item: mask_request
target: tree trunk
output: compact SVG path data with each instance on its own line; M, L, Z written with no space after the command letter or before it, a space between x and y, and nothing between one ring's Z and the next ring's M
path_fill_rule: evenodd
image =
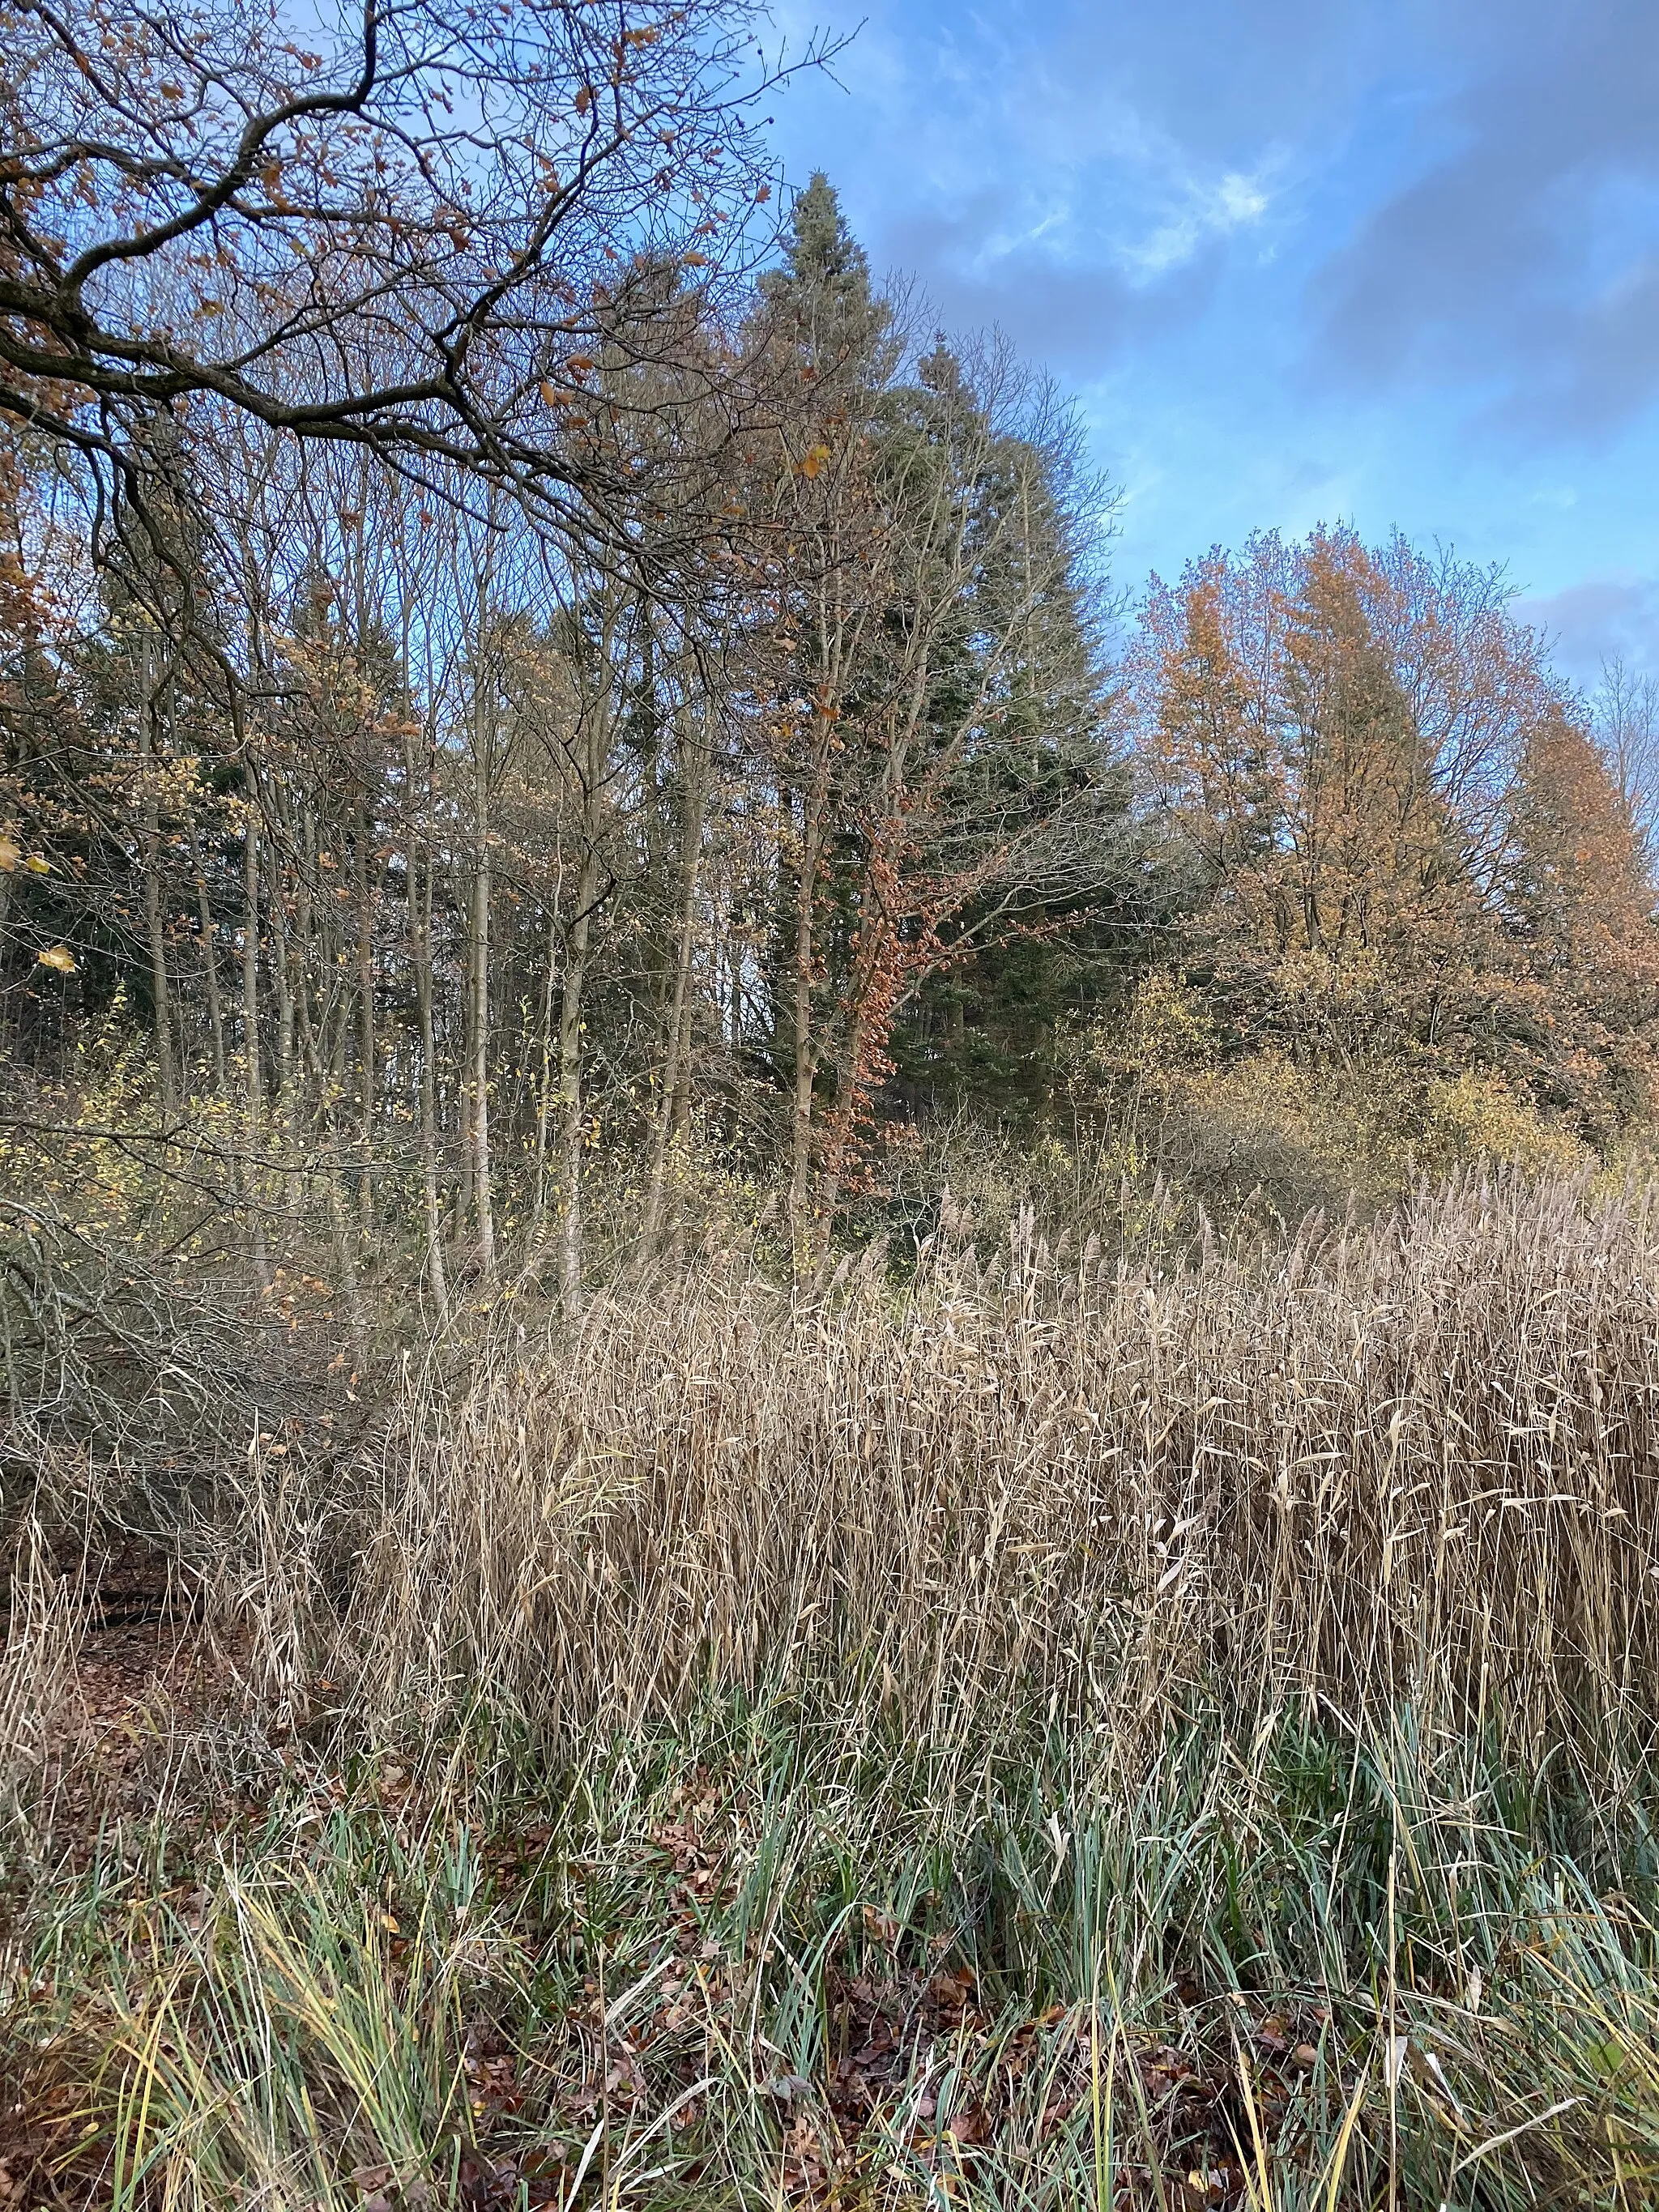
M531 1226L526 1242L526 1267L532 1270L538 1263L545 1227L548 1153L556 1090L554 1041L554 1011L558 942L562 922L562 863L549 918L539 1038L540 1063L537 1091Z
M213 915L196 825L192 821L190 830L191 859L198 897L203 952L204 975L214 1055L216 1089L222 1099L228 1095L225 1035L216 957L216 924Z
M447 1326L450 1316L439 1185L435 1047L432 950L432 908L434 866L430 848L411 827L407 847L407 876L419 1040L419 1139L425 1228L427 1271L441 1323ZM411 805L415 781L412 744L405 747L406 787Z
M242 971L242 1007L246 1152L243 1183L252 1217L251 1235L254 1262L263 1286L268 1286L270 1280L263 1217L263 1178L258 1164L263 1139L263 1105L258 998L259 895L258 817L252 800L249 798L245 824Z
M154 774L157 752L155 726L156 692L152 644L148 639L143 646L138 726L142 786L143 902L149 957L157 1055L158 1103L163 1124L171 1126L178 1114L179 1095L173 1040L164 903L161 878L161 844L159 805Z
M659 1233L669 1152L684 1121L691 1009L691 980L695 948L697 900L711 750L707 742L688 743L682 752L679 884L676 955L665 1029L660 1094L654 1121L647 1206L641 1236L642 1251L649 1255Z
M489 787L487 764L480 744L475 758L474 800L474 846L470 938L470 990L471 1010L470 1091L472 1173L480 1265L486 1279L494 1276L495 1260L491 1169L489 1080L489 951L491 889L489 840Z
M824 1168L819 1193L818 1218L817 1224L817 1275L822 1280L832 1248L833 1231L857 1109L860 1064L866 1042L866 1025L862 1014L854 1012L841 1064L836 1103L829 1122L823 1150Z
M582 1231L581 1206L582 1117L581 1006L592 933L592 916L599 884L599 859L590 838L576 893L577 907L568 938L560 1012L559 1065L562 1126L562 1184L558 1246L561 1302L567 1316L574 1319L580 1306Z
M319 1120L325 1137L325 1154L322 1164L337 1261L355 1351L361 1364L368 1356L368 1334L356 1268L351 1248L349 1224L342 1191L343 1164L340 1157L337 1128L326 1069L322 1060L307 1000L302 993L299 1001L300 1030L303 1056L316 1089Z
M372 812L366 799L360 796L353 843L357 913L359 1139L362 1158L357 1191L360 1219L366 1231L374 1224L373 1164L374 1130L374 1115L377 1054L374 926L374 915L370 863Z
M813 1020L813 988L815 983L817 893L829 781L830 717L821 710L811 787L804 799L799 869L796 891L793 1025L793 1076L790 1176L787 1202L792 1244L798 1269L810 1261L812 1241L810 1215L813 1094L819 1050Z
M269 872L268 903L271 942L271 969L276 1004L276 1098L278 1118L284 1139L293 1106L295 1012L287 909L279 848Z

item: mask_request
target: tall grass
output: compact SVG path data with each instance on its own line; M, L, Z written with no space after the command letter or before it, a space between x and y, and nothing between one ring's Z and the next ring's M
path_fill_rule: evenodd
M264 1425L161 1533L226 1640L228 1698L190 1747L157 1747L171 1792L90 1840L38 1801L16 1879L0 1996L39 2200L206 2206L769 2204L1053 2206L1648 2205L1659 2190L1659 1802L1648 1763L1659 1705L1659 1212L1648 1193L1500 1181L1427 1192L1389 1222L1155 1264L1047 1246L1027 1218L994 1255L930 1246L902 1282L872 1255L810 1299L726 1261L598 1297L573 1331L507 1299L477 1341L410 1347L355 1441L316 1418ZM41 1732L9 1727L16 1832ZM63 1664L17 1614L8 1667Z
M1259 1717L1308 1700L1358 1721L1409 1703L1430 1723L1475 1731L1531 1759L1553 1744L1641 1752L1659 1706L1659 1218L1650 1196L1516 1184L1461 1186L1364 1232L1310 1231L1274 1255L1216 1249L1172 1270L1052 1253L1026 1221L991 1261L931 1252L905 1290L867 1264L811 1302L744 1273L679 1277L593 1304L575 1335L538 1343L507 1315L454 1388L433 1359L407 1362L375 1451L347 1468L257 1445L219 1532L222 1605L256 1621L268 1685L301 1686L308 1673L349 1684L353 1714L401 1717L484 1704L570 1745L599 1730L671 1719L712 1688L860 1704L904 1734L982 1743L1036 1723L1099 1726L1126 1747L1194 1698Z

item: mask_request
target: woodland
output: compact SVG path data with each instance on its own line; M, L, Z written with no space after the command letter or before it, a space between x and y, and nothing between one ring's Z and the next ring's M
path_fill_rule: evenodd
M1066 397L998 335L944 331L902 275L878 282L826 177L778 174L763 110L829 43L770 60L744 0L368 0L362 14L13 0L0 13L0 2205L213 2208L586 2207L1643 2207L1659 2188L1659 684L1614 665L1589 695L1564 684L1501 570L1334 521L1297 541L1267 531L1143 583L1113 563L1115 501Z

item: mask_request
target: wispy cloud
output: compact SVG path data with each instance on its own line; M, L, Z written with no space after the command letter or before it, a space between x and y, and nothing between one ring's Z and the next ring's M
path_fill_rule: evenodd
M1269 164L1253 175L1228 170L1210 183L1201 182L1189 173L1172 175L1166 181L1178 192L1182 204L1141 241L1120 249L1120 258L1141 276L1154 279L1185 264L1211 240L1229 238L1234 233L1259 225L1270 210L1271 194L1267 181Z
M848 21L870 17L839 70L848 90L806 86L782 103L783 148L795 174L827 167L877 264L913 276L945 327L1001 326L1023 349L1081 388L1100 464L1127 486L1120 565L1177 570L1185 556L1261 526L1297 531L1342 516L1379 535L1392 526L1516 566L1554 606L1564 662L1599 657L1604 635L1635 656L1655 635L1651 498L1659 459L1659 0L1389 0L1386 7L1293 0L848 0ZM781 0L796 40L826 0Z
M1463 74L1422 117L1423 159L1372 207L1314 279L1315 361L1359 388L1465 386L1476 420L1528 441L1603 437L1635 418L1659 395L1659 9L1649 0L1515 0Z

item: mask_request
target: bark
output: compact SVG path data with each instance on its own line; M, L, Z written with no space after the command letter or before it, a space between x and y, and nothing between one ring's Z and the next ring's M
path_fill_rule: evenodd
M406 849L407 882L415 978L419 1056L419 1141L426 1251L426 1268L441 1321L447 1326L450 1317L439 1184L435 1041L432 946L432 912L434 865L429 845L411 826ZM404 745L405 792L412 797L416 780L413 743L411 738Z
M260 1056L258 975L260 864L258 848L258 817L250 800L245 824L242 971L242 1012L246 1159L242 1172L243 1190L252 1214L252 1243L255 1265L263 1287L268 1287L270 1279L264 1228L262 1178L258 1164L263 1140L263 1081Z
M688 736L682 750L678 892L675 957L665 1030L660 1091L654 1121L647 1205L641 1235L642 1253L650 1254L659 1233L669 1152L682 1129L687 1109L692 974L696 932L696 911L711 756L708 740L692 741Z
M600 866L596 848L590 841L576 890L576 908L568 938L560 1012L559 1064L562 1130L562 1183L558 1245L561 1303L567 1315L574 1318L580 1307L582 1239L581 1187L583 1122L581 1030L582 1004L592 936L592 911L599 893Z
M303 1057L316 1090L325 1144L321 1164L338 1272L355 1351L361 1364L367 1358L368 1332L342 1185L344 1169L340 1155L337 1119L307 1000L302 993L299 1003L300 1036Z
M803 803L799 863L795 899L793 1014L793 1099L790 1176L787 1206L797 1267L809 1260L811 1247L811 1196L813 1095L820 1051L814 1018L814 986L816 981L817 889L829 787L831 718L821 709L814 749L813 777Z
M820 1188L817 1233L817 1261L820 1276L828 1262L848 1156L851 1146L857 1109L860 1065L866 1042L866 1023L860 1014L854 1012L838 1071L837 1095L823 1146L824 1166Z
M169 1125L177 1118L179 1091L174 1054L166 930L166 913L161 878L161 855L159 805L154 772L157 765L156 729L157 691L151 642L143 647L138 729L143 788L142 801L143 893L149 960L156 1044L158 1098L162 1122Z
M190 830L191 860L197 892L203 951L204 975L214 1056L216 1087L221 1098L228 1095L225 1032L217 967L216 925L213 915L197 828L192 821Z
M278 1118L284 1132L293 1107L295 1015L286 896L283 890L280 848L273 856L275 864L269 872L268 908L271 940L271 969L276 1006L276 1101Z
M549 919L538 1041L540 1065L538 1079L532 1180L532 1212L527 1245L526 1267L533 1269L539 1261L545 1229L548 1155L554 1110L557 1102L554 1036L554 1007L558 963L558 944L562 926L562 869L556 879L553 900Z
M470 1105L472 1174L479 1264L487 1280L495 1273L495 1252L490 1152L489 952L490 919L491 876L489 836L489 768L481 743L475 750L474 802L474 847L471 896L469 989L471 1012L471 1036Z
M353 842L357 918L356 938L357 967L359 1091L358 1135L362 1160L358 1180L359 1214L364 1230L372 1229L374 1216L373 1176L377 1047L375 1000L374 905L370 864L372 813L366 799L359 797Z

